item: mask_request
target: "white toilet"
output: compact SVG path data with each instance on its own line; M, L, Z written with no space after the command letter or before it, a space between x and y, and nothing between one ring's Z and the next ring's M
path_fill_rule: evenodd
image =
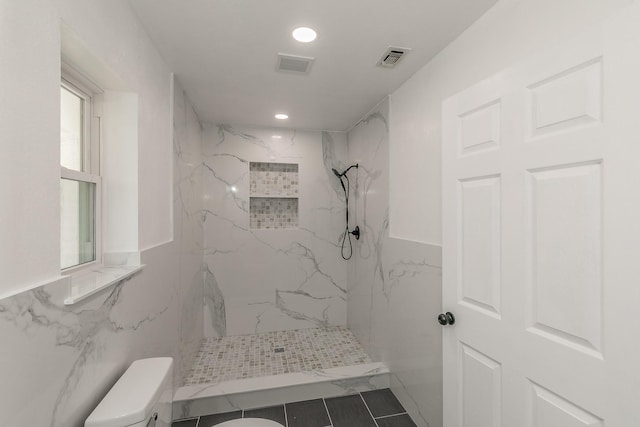
M87 419L84 427L167 427L171 426L172 408L172 377L173 359L168 357L137 360L133 363L111 389Z
M228 421L216 425L213 427L283 427L281 424L274 421L264 419L252 418L246 418L242 419L239 419Z
M135 360L85 421L85 427L170 427L172 416L172 377L173 359L169 357ZM264 419L246 418L224 422L214 427L284 427L279 423Z

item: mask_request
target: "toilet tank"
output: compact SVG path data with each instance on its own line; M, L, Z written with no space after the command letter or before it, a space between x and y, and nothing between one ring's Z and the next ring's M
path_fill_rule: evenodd
M169 427L171 423L172 385L172 377L173 359L169 357L135 360L127 370L111 389L85 422L85 427Z

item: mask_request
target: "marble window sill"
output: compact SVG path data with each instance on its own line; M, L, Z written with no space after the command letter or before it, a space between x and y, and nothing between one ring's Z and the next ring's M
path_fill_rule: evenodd
M71 278L71 282L69 286L69 295L64 301L64 305L72 305L87 298L92 295L98 292L124 280L128 280L133 275L142 270L146 266L143 264L138 265L126 266L109 266L99 267L92 269L88 272Z

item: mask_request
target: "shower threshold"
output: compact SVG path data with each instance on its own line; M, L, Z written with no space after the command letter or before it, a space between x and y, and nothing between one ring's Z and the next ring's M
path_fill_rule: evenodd
M389 387L389 371L383 363L372 362L350 331L345 327L329 327L226 337L219 339L205 339L190 371L184 381L184 386L177 390L174 397L174 419L178 419L207 414L262 407L291 401L315 399Z

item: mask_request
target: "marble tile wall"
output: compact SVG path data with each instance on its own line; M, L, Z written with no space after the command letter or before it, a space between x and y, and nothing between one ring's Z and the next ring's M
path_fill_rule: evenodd
M331 169L344 167L347 157L345 133L311 132L278 129L234 127L223 125L205 127L203 141L204 228L205 294L205 336L214 337L303 328L344 325L346 321L346 264L340 256L339 242L344 225L344 199L341 188ZM253 229L250 223L250 162L299 164L298 201L298 226L294 229Z
M0 334L2 341L0 348L0 425L16 427L27 426L80 427L93 409L133 360L146 357L174 356L174 387L178 387L184 372L196 356L202 337L202 294L203 270L201 254L203 237L201 195L200 124L178 86L175 99L174 170L175 186L174 241L142 251L141 258L145 269L128 280L115 285L71 306L64 306L63 301L67 294L67 286L54 283L0 300Z
M419 427L442 426L441 330L435 319L441 307L441 247L389 237L389 153L388 100L385 100L351 130L348 135L348 148L350 161L359 164L352 207L356 224L360 226L362 237L355 245L355 254L348 267L348 325L373 360L383 362L390 368L392 389Z
M177 324L178 330L180 358L175 363L180 365L174 372L174 386L179 387L197 354L204 335L204 309L203 305L204 291L203 287L205 270L202 257L204 242L203 219L202 215L203 203L202 128L196 113L177 81L174 86L174 240L179 245L176 257L179 261L180 305L180 318Z

